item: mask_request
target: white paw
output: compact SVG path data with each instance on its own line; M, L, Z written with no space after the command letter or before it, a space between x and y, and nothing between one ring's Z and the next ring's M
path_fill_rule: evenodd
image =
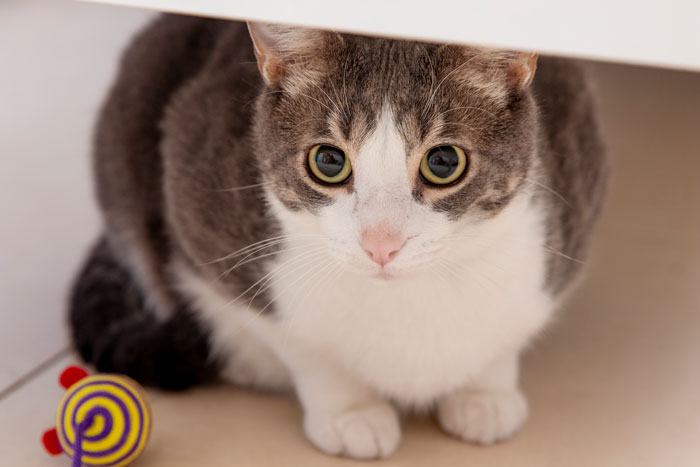
M349 457L361 459L374 459L387 457L395 451L400 441L400 427L399 418L394 408L385 402L379 404L363 407L336 414L329 414L325 412L311 413L306 414L304 425L306 433L310 441L321 450L332 455L343 455Z
M528 414L527 402L521 392L516 390L504 392L477 392L461 391L443 398L438 404L438 416L440 424L445 431L454 436L470 442L481 444L490 444L507 439L513 435L523 426Z

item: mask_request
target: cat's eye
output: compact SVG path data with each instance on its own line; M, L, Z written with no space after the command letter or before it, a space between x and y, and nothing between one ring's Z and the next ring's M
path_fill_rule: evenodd
M341 149L328 145L317 145L310 150L308 156L308 164L311 172L318 181L329 184L337 184L342 183L348 180L352 171L350 162Z
M460 147L446 145L432 148L424 155L420 165L420 174L426 182L436 185L448 185L458 180L465 172L467 168L468 162L466 154Z

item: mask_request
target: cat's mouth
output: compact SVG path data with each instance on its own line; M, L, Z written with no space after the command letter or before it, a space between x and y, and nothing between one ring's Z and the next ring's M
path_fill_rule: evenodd
M383 268L377 272L374 276L376 278L382 281L390 281L398 278L398 275L392 273Z

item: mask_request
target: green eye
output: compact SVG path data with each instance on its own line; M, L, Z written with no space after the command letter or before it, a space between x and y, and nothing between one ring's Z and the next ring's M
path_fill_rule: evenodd
M338 184L344 182L349 179L352 171L350 162L341 149L327 145L318 145L309 150L308 161L309 167L312 173L317 180L323 183L332 184Z
M426 182L436 185L447 185L456 181L466 170L468 163L467 157L465 153L462 149L455 146L438 146L429 150L422 159L420 166L420 174Z

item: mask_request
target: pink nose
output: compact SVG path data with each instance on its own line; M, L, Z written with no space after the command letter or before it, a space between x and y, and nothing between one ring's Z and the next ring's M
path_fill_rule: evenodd
M393 260L406 241L401 235L387 233L383 230L370 229L363 232L361 238L361 246L373 261L381 266L383 266Z

